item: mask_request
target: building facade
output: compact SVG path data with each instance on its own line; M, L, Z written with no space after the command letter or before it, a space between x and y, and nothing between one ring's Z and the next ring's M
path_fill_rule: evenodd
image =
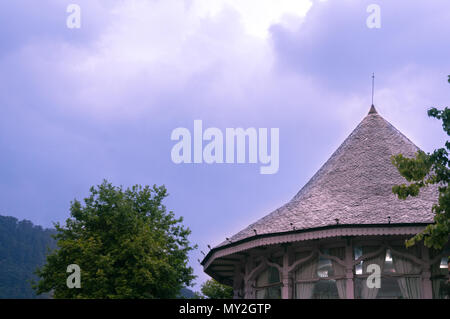
M420 232L433 221L432 205L438 200L438 187L432 186L422 191L418 197L400 200L392 192L392 186L407 183L391 162L391 157L400 153L411 158L420 149L379 115L373 105L368 114L330 158L301 190L287 203L210 250L202 262L205 272L218 281L233 286L235 298L274 298L295 299L328 298L351 299L396 298L447 298L449 274L447 263L449 248L439 251L429 249L421 244L405 249L405 240Z

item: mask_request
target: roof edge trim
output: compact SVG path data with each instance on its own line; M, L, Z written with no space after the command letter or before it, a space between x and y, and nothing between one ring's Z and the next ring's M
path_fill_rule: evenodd
M241 251L260 246L273 244L299 241L330 237L345 236L358 236L385 235L414 234L420 232L425 227L432 223L401 223L397 224L353 224L331 225L308 229L303 229L277 233L272 233L256 235L234 242L221 246L212 248L200 263L206 269L215 259L223 256L212 257L219 252L235 248L236 251L224 254L224 256L230 254ZM263 241L266 243L258 243ZM327 234L320 234L325 232Z

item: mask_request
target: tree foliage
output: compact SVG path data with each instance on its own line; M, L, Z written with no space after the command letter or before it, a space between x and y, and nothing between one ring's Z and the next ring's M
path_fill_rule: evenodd
M55 298L175 298L183 286L190 285L194 277L192 268L187 266L189 252L194 248L187 238L191 231L182 225L183 218L175 219L173 212L167 212L162 200L168 195L165 187L134 186L125 190L121 187L116 187L105 181L100 186L90 188L90 196L84 199L84 205L75 199L71 204L70 212L71 216L66 222L65 226L55 223L58 250L47 257L47 262L37 273L41 280L33 286L38 293L52 291ZM69 275L66 270L69 264L78 264L81 270L81 288L68 289L66 280Z
M201 291L204 296L209 299L232 299L233 297L233 291L232 287L225 285L222 284L213 279L211 279L207 281L201 286Z
M442 249L448 241L450 232L450 190L448 186L450 175L448 152L450 149L450 142L447 141L444 148L437 149L432 153L426 153L422 151L418 151L415 158L407 158L400 154L392 157L392 162L397 168L400 173L410 184L394 185L392 191L401 199L405 199L409 196L418 196L422 188L432 184L437 184L439 191L438 202L432 206L432 210L434 213L434 222L426 227L423 232L418 234L406 242L407 247L411 246L422 240L427 247L438 249ZM446 107L442 110L432 108L428 110L428 116L442 121L443 130L450 136L450 109ZM450 84L450 75L448 81Z

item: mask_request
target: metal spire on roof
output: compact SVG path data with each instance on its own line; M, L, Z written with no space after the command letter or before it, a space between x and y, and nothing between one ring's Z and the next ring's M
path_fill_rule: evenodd
M372 79L372 102L371 107L368 114L376 114L377 112L374 106L374 86L375 76L373 72Z
M373 107L374 103L374 84L375 76L373 72L372 79L372 103L371 103Z

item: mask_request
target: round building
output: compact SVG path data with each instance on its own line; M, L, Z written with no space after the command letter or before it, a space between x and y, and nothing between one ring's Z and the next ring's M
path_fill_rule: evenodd
M202 262L205 272L218 281L233 286L235 298L258 298L313 299L330 298L353 299L396 298L445 298L449 274L447 263L448 249L436 251L419 244L407 249L405 245L405 240L420 232L433 221L432 205L437 202L438 189L434 186L423 189L418 197L400 200L392 192L392 186L407 183L391 162L391 156L401 153L412 158L419 148L377 113L373 105L368 114L321 168L289 202L249 226L210 250ZM379 286L374 275L379 274Z

